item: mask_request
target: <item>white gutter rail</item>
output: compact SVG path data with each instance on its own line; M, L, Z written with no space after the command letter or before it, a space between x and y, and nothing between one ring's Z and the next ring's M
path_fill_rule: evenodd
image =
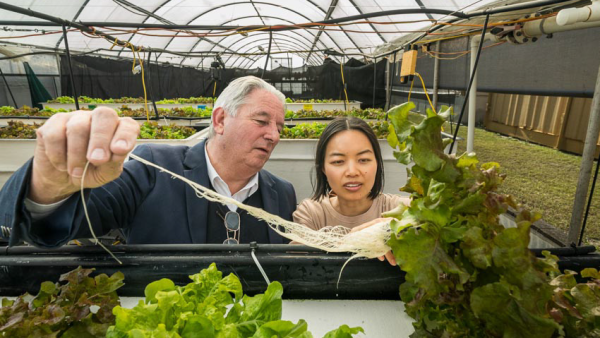
M600 0L593 0L591 5L585 7L577 8L569 8L561 10L556 17L556 22L559 26L563 26L570 25L575 23L584 22L591 22L600 20Z

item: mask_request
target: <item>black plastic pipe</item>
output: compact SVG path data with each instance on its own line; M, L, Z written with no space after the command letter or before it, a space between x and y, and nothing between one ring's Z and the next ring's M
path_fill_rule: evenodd
M79 105L77 92L75 86L73 75L72 65L70 52L68 43L66 27L63 24L62 28L63 32L63 37L65 44L66 53L68 62L69 74L70 81L73 92L76 110L80 109Z
M110 250L116 254L170 254L181 255L212 252L245 253L252 251L253 247L251 244L226 245L218 244L139 244L135 245L125 245L109 246ZM0 256L12 256L32 254L37 254L43 257L49 257L53 255L76 254L85 255L106 254L106 251L100 247L94 245L92 246L65 246L54 249L43 249L30 246L24 246L4 247L0 249ZM288 253L317 254L326 252L322 250L303 245L273 244L259 244L255 247L256 253ZM596 251L595 246L581 246L577 247L535 248L529 249L535 256L542 256L542 251L549 251L551 254L559 256L577 256L590 254ZM350 256L350 253L326 253L330 256Z
M461 109L461 110L456 127L454 131L452 143L450 145L448 154L451 154L454 146L465 109L468 103L469 97L469 93L471 89L473 81L476 75L477 68L481 52L489 20L489 13L485 19L477 52L475 61L466 92L465 96L465 100Z
M221 244L162 244L158 245L152 244L137 244L135 245L121 245L108 247L115 253L155 253L176 252L180 254L187 253L212 252L218 251L239 252L249 252L253 250L250 244L246 244L230 245L226 246ZM103 254L107 252L100 247L95 246L65 246L54 249L43 249L30 246L23 246L5 247L0 249L0 255L45 254L64 254L68 253L89 254ZM259 244L254 248L259 252L269 252L274 253L297 252L324 253L324 251L303 245L273 244ZM336 253L329 253L332 255L339 255ZM348 255L344 253L342 255Z
M270 31L269 34L269 41L268 50L266 56L265 65L262 71L261 78L261 80L264 76L268 63L271 51L272 41L272 31Z
M151 69L150 71L151 65L151 55L152 51L149 51L148 54L147 66L147 70L150 93L150 99L153 106L154 111L156 120L158 121L159 119L159 115L157 107L154 99L152 82L151 75Z
M11 89L10 88L10 87L3 72L0 67L0 73L3 79L7 89L12 99L16 109L18 106Z

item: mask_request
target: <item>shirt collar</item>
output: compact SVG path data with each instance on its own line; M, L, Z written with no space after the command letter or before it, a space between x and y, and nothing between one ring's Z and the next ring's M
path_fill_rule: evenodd
M204 149L208 175L210 181L214 188L218 184L215 182L219 181L223 183L226 187L226 184L217 172L211 162L207 150L205 145L205 149ZM244 190L250 189L251 191L250 195L254 193L258 188L258 173L256 173L249 181L239 192L246 191ZM229 193L231 195L230 190Z

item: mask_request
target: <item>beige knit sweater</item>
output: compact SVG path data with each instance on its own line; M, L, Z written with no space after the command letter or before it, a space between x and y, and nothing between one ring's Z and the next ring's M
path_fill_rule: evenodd
M325 197L318 201L310 199L306 199L301 203L293 214L294 222L305 225L310 228L317 230L327 226L343 225L349 228L353 228L377 218L381 217L382 213L390 210L396 207L401 203L409 203L409 198L390 194L380 194L373 202L372 206L365 213L355 216L346 216L341 214L335 210L331 203L330 196Z

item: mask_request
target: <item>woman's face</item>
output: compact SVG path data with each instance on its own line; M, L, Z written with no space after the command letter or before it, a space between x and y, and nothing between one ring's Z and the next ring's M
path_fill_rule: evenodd
M324 171L332 191L337 195L340 201L358 201L367 199L374 185L377 169L377 163L373 148L368 138L362 132L355 130L346 130L338 133L330 139L325 150Z

